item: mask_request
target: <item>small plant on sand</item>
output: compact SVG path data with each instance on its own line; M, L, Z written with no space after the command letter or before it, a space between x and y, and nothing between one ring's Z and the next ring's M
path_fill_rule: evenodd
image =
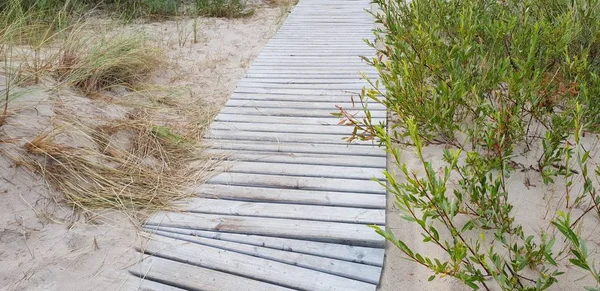
M81 89L87 93L92 93L118 85L133 86L146 78L163 63L162 53L159 49L150 45L147 38L140 34L111 36L99 39L84 35L79 31L75 31L67 38L61 51L61 57L59 62L58 73L60 79ZM95 43L91 47L87 46L90 42Z
M372 118L364 105L364 119L341 110L347 124L355 127L355 134L350 139L375 140L386 146L395 161L399 176L386 172L388 191L393 194L405 220L418 226L424 242L440 250L444 255L416 252L407 237L376 227L377 231L401 250L408 259L432 270L431 280L441 276L454 277L473 289L498 290L547 290L561 281L563 273L574 266L589 273L593 278L582 283L589 290L599 290L600 273L586 242L590 229L584 226L585 220L595 223L600 216L600 197L597 193L599 171L597 153L592 152L600 125L600 2L596 0L489 1L467 0L435 1L402 1L374 0L382 11L373 13L381 28L375 30L377 57L364 59L379 71L379 79L361 94L362 104L376 102L385 105L391 114L390 125ZM563 189L557 199L548 199L550 217L544 226L533 228L522 221L514 202L522 194L511 186L511 177L520 173L536 176L550 189ZM404 159L409 153L406 148L414 149L420 168L409 168ZM436 147L443 147L442 163L426 154Z
M199 14L203 16L214 17L234 18L245 17L251 16L254 12L254 10L247 7L245 0L195 0L195 7Z

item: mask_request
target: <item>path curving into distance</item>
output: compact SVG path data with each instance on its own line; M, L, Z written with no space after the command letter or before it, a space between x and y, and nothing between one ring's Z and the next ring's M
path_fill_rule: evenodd
M383 178L382 171L386 166L386 151L366 143L349 145L341 138L350 135L352 128L336 125L339 120L330 114L336 111L335 105L351 108L351 95L356 95L365 84L359 72L376 78L376 71L361 61L359 55L371 56L375 53L362 40L372 37L373 19L364 9L370 9L370 0L300 0L278 32L267 44L212 125L206 140L212 153L230 156L229 171L218 175L196 189L197 197L187 203L183 212L164 212L155 214L146 221L145 229L155 235L143 252L150 255L128 271L145 280L136 279L135 287L145 290L341 290L375 290L379 282L384 256L384 240L368 224L385 225L386 190L371 178ZM386 109L374 104L371 108L374 119L385 119Z

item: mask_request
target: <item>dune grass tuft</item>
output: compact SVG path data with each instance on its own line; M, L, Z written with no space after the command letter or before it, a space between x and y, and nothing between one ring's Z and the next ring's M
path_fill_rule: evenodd
M93 38L82 37L76 33L66 41L62 51L58 68L59 78L88 93L99 91L116 85L133 86L148 77L152 72L161 67L164 61L161 50L150 45L147 38L142 34L122 35L100 39L90 48L86 47L88 43L93 42Z
M34 155L41 156L43 160L31 160L32 167L49 181L51 185L64 194L68 203L85 210L102 209L108 208L121 210L131 213L137 213L172 208L172 202L190 196L184 186L207 180L215 163L211 160L199 158L199 147L194 141L188 140L176 133L170 127L153 124L148 115L140 111L129 115L128 118L97 127L89 127L77 122L70 123L57 130L43 133L25 145L28 152ZM61 140L63 133L82 132L86 146L68 145Z
M176 97L171 107L152 102L157 90L143 90L150 76L165 64L164 52L153 45L146 35L127 30L114 30L112 24L97 23L95 18L88 18L95 8L130 7L118 13L140 13L144 15L170 15L178 12L180 1L174 0L123 1L117 0L99 2L94 0L9 0L0 4L0 77L5 77L0 85L0 126L10 117L9 102L16 96L12 89L32 84L49 89L59 95L65 90L77 89L89 96L107 94L106 90L115 87L127 87L126 93L118 95L132 97L115 100L97 100L81 105L61 104L52 110L55 115L45 131L34 138L28 137L24 149L20 148L16 163L25 165L45 178L53 188L64 194L64 202L93 213L99 209L119 209L135 215L141 210L169 209L173 201L187 197L186 187L194 183L201 183L211 175L216 161L202 154L198 143L209 121L208 110L196 104L184 104ZM127 117L107 120L96 120L76 111L81 110L102 111L100 107L106 106L127 112ZM64 102L59 98L50 98L48 102Z

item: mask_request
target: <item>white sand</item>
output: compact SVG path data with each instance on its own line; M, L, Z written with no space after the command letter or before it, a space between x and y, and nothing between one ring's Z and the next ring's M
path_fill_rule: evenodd
M561 177L555 178L556 184L547 186L543 184L539 173L532 171L521 172L517 169L507 181L510 202L514 205L513 214L515 218L515 223L521 224L526 234L538 236L541 230L552 233L554 228L549 225L558 209L564 209L565 203L564 197L565 189ZM404 259L405 255L394 246L387 243L385 266L379 289L383 291L402 290L442 291L447 290L455 291L472 290L453 278L437 278L431 282L426 279L434 273L420 265ZM444 257L438 248L432 244L422 242L421 230L416 223L409 223L400 217L400 211L394 206L395 198L388 194L388 204L387 225L398 237L403 239L415 252L432 257ZM595 281L588 274L568 263L568 257L561 255L558 261L560 268L565 274L556 278L559 281L548 290L583 290L583 286L595 286ZM591 259L595 259L595 264L600 263L600 229L599 220L596 214L590 212L584 220L582 232L587 239L587 243ZM430 146L425 149L425 158L433 163L433 167L441 174L445 162L442 162L443 148L439 146ZM598 150L598 137L589 134L584 140L584 147L591 151L590 169L595 169L600 162L600 156ZM402 156L410 171L422 174L422 166L410 149L405 149ZM541 148L533 148L529 155L514 156L513 160L524 165L537 165L535 157L539 156ZM556 232L557 237L554 249L554 254L558 254L564 246L562 235ZM582 179L575 179L572 194L581 193ZM572 221L582 213L582 209L577 207L572 210L573 214ZM389 164L388 169L395 171L396 175L400 180L404 180L402 176L398 174L393 164ZM488 285L494 290L500 290L491 280ZM598 187L597 179L594 186ZM390 155L388 161L393 160Z
M6 155L16 153L15 146L20 146L50 126L55 110L63 110L117 119L125 114L124 108L64 92L59 97L56 92L45 92L43 88L31 88L16 101L10 104L11 115L0 129L0 198L2 202L0 206L0 290L118 290L128 276L127 269L141 256L133 249L143 242L132 222L122 213L101 212L98 217L88 218L81 217L60 202L62 195L51 190L42 178L33 174L25 168L17 166ZM163 22L138 25L166 49L170 65L156 76L156 81L159 85L186 86L197 98L222 105L231 93L253 59L260 51L268 39L275 33L280 21L281 12L279 8L260 8L252 18L239 20L203 19L198 20L197 44L193 42L193 20ZM17 144L1 142L8 140Z

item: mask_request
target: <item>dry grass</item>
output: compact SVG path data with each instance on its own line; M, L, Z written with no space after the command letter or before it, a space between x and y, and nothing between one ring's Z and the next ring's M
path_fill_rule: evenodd
M143 212L172 208L172 202L189 196L186 186L203 182L215 172L217 160L203 154L199 142L216 111L193 98L187 98L173 88L159 88L148 84L149 77L164 65L164 53L146 36L112 24L87 22L80 19L70 19L69 25L63 25L64 15L58 15L51 25L40 23L36 15L18 14L20 18L8 21L9 17L0 12L0 22L8 24L0 30L0 58L4 64L4 70L0 70L0 77L4 76L7 82L0 85L0 127L10 118L9 102L15 97L11 88L34 84L46 88L60 96L63 89L75 89L89 97L100 97L80 108L73 104L64 104L60 97L50 98L48 102L55 102L53 111L56 115L43 132L28 137L18 156L12 157L16 164L25 166L44 177L52 187L64 194L64 202L93 214L99 210L108 208L122 210L134 216ZM96 112L107 106L116 106L129 113L124 117L100 120L91 120L99 118L86 115L86 111ZM121 92L116 97L106 91L118 87ZM18 138L14 144L23 143Z
M296 5L298 2L298 0L265 0L265 3L272 7L290 7Z
M108 35L101 38L90 36L86 27L77 29L67 37L61 49L59 62L57 70L60 79L76 87L81 88L84 92L89 93L100 91L116 85L123 85L131 87L144 80L153 72L163 66L163 53L159 48L152 46L146 36L139 34ZM95 44L89 48L90 42Z
M185 191L187 186L196 183L201 183L209 178L215 165L215 161L209 158L204 158L197 143L173 132L169 127L154 125L146 112L139 111L129 114L126 119L115 121L102 126L88 127L76 121L49 132L44 132L24 146L29 153L44 158L29 160L30 165L54 187L64 193L67 202L79 208L93 212L94 209L110 208L138 214L142 211L151 211L171 208L174 201L189 197L189 192ZM74 132L80 133L76 139L81 145L75 146L65 142L65 134L72 136Z

